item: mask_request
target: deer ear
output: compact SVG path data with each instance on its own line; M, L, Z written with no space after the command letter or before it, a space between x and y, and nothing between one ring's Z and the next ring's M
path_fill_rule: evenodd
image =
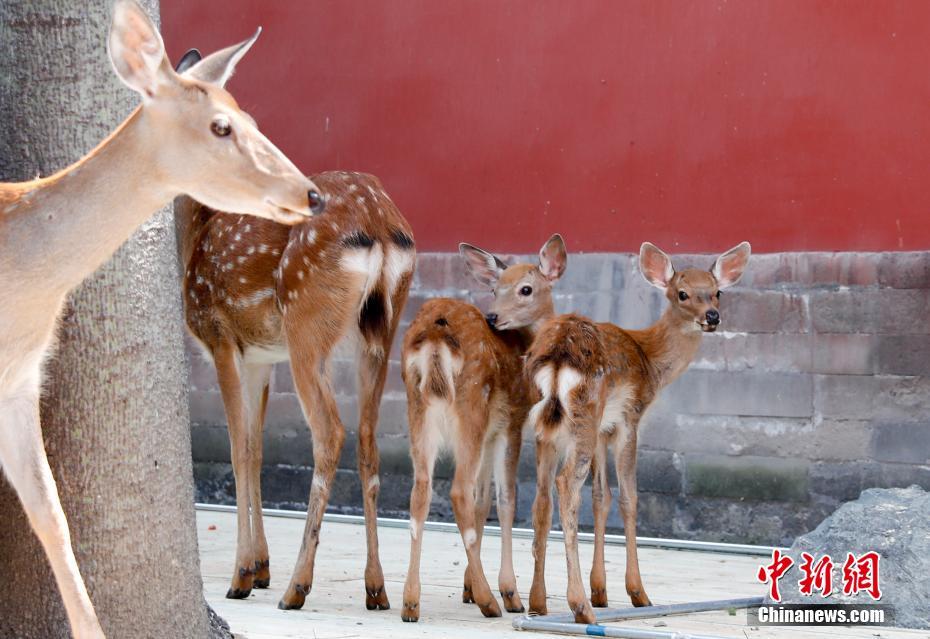
M539 253L539 268L543 275L551 282L558 280L564 274L567 263L567 251L562 237L558 234L554 234L543 246Z
M671 260L668 255L649 242L642 243L640 254L640 268L645 279L652 285L663 290L667 288L675 273Z
M738 245L719 256L712 267L711 272L717 281L719 288L723 289L731 286L737 283L741 277L748 263L751 253L751 247L749 243L744 241Z
M181 74L185 72L198 62L202 60L202 54L198 49L192 48L185 53L175 67L175 72Z
M225 85L233 74L237 65L261 34L262 28L258 27L252 37L239 43L215 52L203 58L184 72L185 76L221 87Z
M504 262L492 254L472 245L465 243L460 243L459 249L468 269L478 282L493 290L496 286L501 275L507 266Z
M154 24L138 4L130 0L119 0L114 7L113 18L108 39L108 51L110 60L116 73L125 84L142 95L144 99L154 97L159 86L170 83L173 77L173 72L167 59L162 39Z

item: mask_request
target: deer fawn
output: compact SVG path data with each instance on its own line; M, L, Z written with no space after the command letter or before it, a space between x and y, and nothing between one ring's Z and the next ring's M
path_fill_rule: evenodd
M132 1L117 2L108 41L110 60L119 79L142 96L142 105L102 143L75 164L50 177L29 182L0 184L0 344L0 465L19 496L32 527L45 550L57 582L75 638L101 638L103 634L72 552L69 530L44 449L39 419L42 364L52 348L57 316L66 294L105 261L140 223L182 192L215 206L291 224L321 210L324 202L316 186L264 137L227 92L218 86L256 38L213 54L182 76L171 70L160 35L145 13Z
M192 202L182 243L188 245L184 293L186 319L190 331L214 361L227 416L237 497L238 538L235 569L227 598L246 598L252 589L269 586L269 554L263 528L260 482L263 425L272 364L289 360L296 390L312 433L314 468L305 532L296 568L278 608L300 609L311 589L320 528L345 436L326 369L334 345L347 335L358 343L360 425L358 452L359 475L362 482L368 551L365 581L367 609L389 609L378 552L376 499L379 491L379 459L375 434L390 349L408 294L416 258L411 228L373 175L333 171L312 177L326 195L326 215L292 227L233 214L212 212Z
M410 507L411 552L402 612L403 621L418 621L420 593L419 567L423 527L431 502L433 465L441 449L453 449L456 469L451 494L455 516L468 557L463 596L465 603L476 602L484 616L497 617L502 614L489 586L479 557L483 528L490 509L492 474L497 488L497 508L502 530L502 554L498 585L508 612L523 612L513 568L511 531L515 512L516 475L523 427L531 404L522 374L522 357L539 326L554 314L551 287L565 271L567 256L561 236L553 235L540 250L539 265L519 264L508 266L495 256L465 243L459 249L474 277L495 293L490 312L485 319L476 306L454 299L432 299L422 307L405 335L401 368L407 390L411 453L415 478Z
M606 460L608 446L613 446L626 544L626 588L635 607L651 605L640 578L636 541L637 494L636 481L636 443L639 422L659 391L685 371L699 348L702 332L714 332L720 321L719 306L720 290L737 283L750 258L750 245L745 242L718 257L709 272L693 268L676 273L668 256L649 242L641 245L640 266L646 281L664 291L670 304L658 322L644 330L625 330L608 323L596 323L577 315L558 316L543 325L529 350L525 367L535 401L528 418L535 428L537 460L537 493L533 508L535 570L530 596L530 612L547 614L544 574L547 536L551 525L551 487L560 457L564 460L556 482L568 567L568 602L577 623L595 623L592 606L607 606L604 542L606 523L611 501ZM592 496L595 527L594 561L590 577L592 601L587 600L581 578L577 546L577 525L581 488L591 467L593 474Z

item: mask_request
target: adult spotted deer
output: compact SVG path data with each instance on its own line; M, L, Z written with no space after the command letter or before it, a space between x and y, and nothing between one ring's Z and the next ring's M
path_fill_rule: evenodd
M214 362L227 417L237 501L238 533L235 567L227 598L245 598L253 588L269 587L269 551L263 530L261 493L262 435L272 364L289 360L296 390L312 434L314 470L303 542L293 576L278 606L283 609L301 608L310 590L321 525L345 436L326 368L334 346L346 336L358 344L359 418L358 468L362 484L368 551L365 581L367 609L389 609L378 551L376 502L379 489L379 457L375 437L390 348L408 294L415 263L415 247L410 227L375 177L359 173L329 172L312 177L326 195L326 214L291 227L238 215L213 211L188 201L187 228L183 233L187 267L183 285L187 327Z
M501 616L500 608L490 589L480 559L482 532L490 508L492 475L497 488L497 508L502 530L502 554L498 586L508 612L523 612L512 563L511 531L515 512L516 471L519 458L522 431L531 404L522 372L522 357L540 325L554 314L551 290L566 268L567 255L561 236L553 235L541 248L538 265L520 264L508 266L495 256L465 243L459 249L475 279L495 293L487 318L472 304L452 299L432 299L422 307L404 336L402 367L407 392L411 451L415 476L410 505L411 554L403 602L402 620L419 620L420 581L419 572L423 527L432 495L432 476L436 457L442 449L454 451L455 471L451 499L468 558L463 595L465 603L475 602L486 617Z
M44 449L38 409L43 362L53 347L56 319L66 294L104 262L148 216L183 192L213 206L288 223L303 221L324 204L317 187L262 135L229 94L219 86L255 39L213 54L181 76L172 71L159 33L141 8L128 0L116 3L108 40L109 56L118 78L142 96L142 105L102 143L75 164L54 175L29 182L0 184L0 459L0 464L22 503L30 523L45 550L58 585L75 638L98 638L104 636L72 553L69 530Z
M676 272L669 257L649 242L641 245L640 266L646 281L664 291L670 305L656 323L644 330L625 330L608 323L596 323L577 315L558 316L541 328L527 355L526 369L534 400L529 419L535 430L537 446L537 493L533 508L535 569L530 595L530 612L547 614L544 574L546 545L551 522L551 487L560 457L564 460L556 481L568 569L568 602L577 623L595 623L592 606L607 606L604 539L611 498L607 475L607 448L612 446L621 498L620 505L626 542L626 589L635 607L651 605L640 578L636 541L637 496L636 479L636 446L639 421L660 391L685 371L697 352L703 332L714 332L720 322L719 306L720 290L737 283L750 258L750 245L745 242L718 257L709 272L693 268ZM593 475L593 504L595 528L594 562L590 577L591 603L586 597L578 561L577 532L581 488L591 468Z

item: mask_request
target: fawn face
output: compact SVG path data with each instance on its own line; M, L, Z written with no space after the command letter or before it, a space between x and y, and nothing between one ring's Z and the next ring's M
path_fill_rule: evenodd
M324 201L317 187L279 150L259 131L251 117L241 111L232 96L223 88L238 63L258 37L259 31L252 38L199 60L181 74L175 72L168 61L160 34L143 10L131 0L120 0L115 6L108 44L109 56L115 72L126 85L140 94L143 101L140 116L145 124L144 134L149 145L157 154L154 167L172 191L167 196L186 194L212 208L233 213L250 214L288 224L295 224L323 210Z
M744 242L718 257L709 271L692 268L677 272L673 268L670 257L649 242L642 244L640 255L640 267L644 277L651 284L663 290L673 310L684 325L707 332L714 332L720 323L719 303L721 290L735 284L740 278L749 260L751 248L748 242Z
M551 291L553 283L561 277L565 270L567 262L567 253L561 235L555 234L540 249L538 265L520 264L509 266L494 255L468 244L460 244L460 252L473 276L479 282L492 290L494 297L486 318L490 326L497 330L510 330L533 326L554 314Z

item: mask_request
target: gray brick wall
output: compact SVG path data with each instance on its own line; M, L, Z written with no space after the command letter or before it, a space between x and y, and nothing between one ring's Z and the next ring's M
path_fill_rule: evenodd
M754 256L740 285L724 294L722 305L723 331L707 336L691 369L663 393L643 422L640 440L640 534L741 542L784 543L813 528L842 501L855 498L863 488L918 484L930 490L930 285L930 253L785 253ZM571 255L565 278L556 285L556 310L577 312L632 328L646 327L665 308L660 293L645 283L635 268L635 256L623 254ZM275 369L265 435L264 497L268 505L304 508L313 465L310 439L286 365ZM194 458L200 499L232 504L233 487L224 414L212 366L192 347L191 409ZM411 486L403 386L399 377L399 335L382 406L378 438L382 457L382 512L404 516ZM333 360L334 383L348 435L331 506L337 512L360 512L360 490L355 473L356 412L352 353L340 348ZM439 295L456 296L486 306L488 295L475 292L457 254L425 254L419 256L417 276L400 332L425 300ZM534 488L533 448L527 439L521 463L518 525L529 525ZM448 496L449 462L439 466L432 517L451 520ZM710 256L675 256L676 266L710 266ZM623 530L615 505L609 526ZM583 523L591 525L590 508Z

